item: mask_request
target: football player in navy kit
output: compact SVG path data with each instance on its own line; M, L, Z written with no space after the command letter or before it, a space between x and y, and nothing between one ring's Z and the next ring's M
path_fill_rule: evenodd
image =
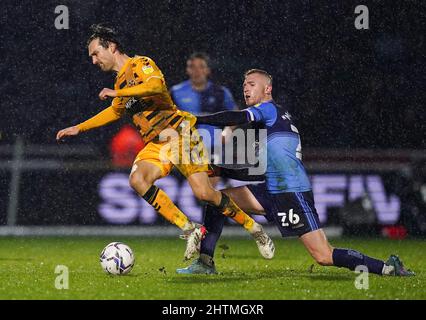
M298 236L308 251L318 264L325 266L344 267L354 271L357 266L366 266L369 272L381 275L410 276L415 274L405 268L399 258L393 254L386 262L365 255L352 249L335 248L330 245L321 226L314 203L314 199L310 182L302 162L302 154L300 136L289 112L286 107L276 104L272 97L272 76L264 70L252 69L245 73L243 88L245 101L248 108L240 111L226 111L198 117L198 123L207 123L219 126L253 123L258 128L267 130L266 151L266 171L264 175L265 183L244 186L222 190L227 194L246 212L266 215L267 219L274 222L279 229L283 237L292 236ZM177 273L192 274L212 274L216 273L213 259L215 246L221 234L225 218L212 207L207 205L204 224L208 231L206 238L202 240L200 250L200 257L186 268L177 269ZM236 171L222 169L222 173L241 180L252 180L248 174L248 170Z

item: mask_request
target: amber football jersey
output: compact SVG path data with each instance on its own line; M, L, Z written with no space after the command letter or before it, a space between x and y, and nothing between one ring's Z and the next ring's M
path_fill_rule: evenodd
M112 106L113 110L117 113L122 114L126 111L132 118L133 122L137 127L146 143L150 141L159 135L161 131L167 128L177 128L183 120L190 121L191 125L195 124L196 118L192 114L178 110L171 97L167 88L163 74L152 59L142 56L135 56L127 61L116 77L114 88L120 95L113 99ZM161 93L157 93L152 95L146 95L149 90L149 86L144 88L144 96L133 95L139 90L137 86L146 83L147 85L152 78L161 79L162 87ZM132 93L131 97L125 95Z

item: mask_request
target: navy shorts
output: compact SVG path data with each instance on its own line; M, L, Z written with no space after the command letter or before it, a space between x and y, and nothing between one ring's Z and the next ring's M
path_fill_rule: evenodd
M283 237L300 236L304 234L321 228L319 218L315 208L313 195L312 191L302 192L293 192L274 194L268 193L265 183L247 186L252 193L265 210L267 220L276 224Z

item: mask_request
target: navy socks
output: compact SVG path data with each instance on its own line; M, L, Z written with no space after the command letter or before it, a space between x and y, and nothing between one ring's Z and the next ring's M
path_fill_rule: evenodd
M369 272L381 275L383 270L384 262L367 256L359 252L354 250L348 249L335 248L332 255L333 261L334 266L339 267L344 267L354 271L357 266L362 265L367 267Z
M224 223L226 218L226 216L221 213L217 208L209 205L208 204L205 208L204 225L207 229L207 233L205 237L201 242L200 254L204 254L213 257L216 245L219 239L222 232Z

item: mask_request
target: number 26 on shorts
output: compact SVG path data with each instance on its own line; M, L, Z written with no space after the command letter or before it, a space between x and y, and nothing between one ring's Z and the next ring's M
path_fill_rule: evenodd
M278 215L279 216L281 217L281 222L283 227L286 227L290 225L288 224L293 224L293 225L297 224L300 220L300 218L298 214L297 213L293 213L293 209L290 209L288 214L285 212L279 212Z

